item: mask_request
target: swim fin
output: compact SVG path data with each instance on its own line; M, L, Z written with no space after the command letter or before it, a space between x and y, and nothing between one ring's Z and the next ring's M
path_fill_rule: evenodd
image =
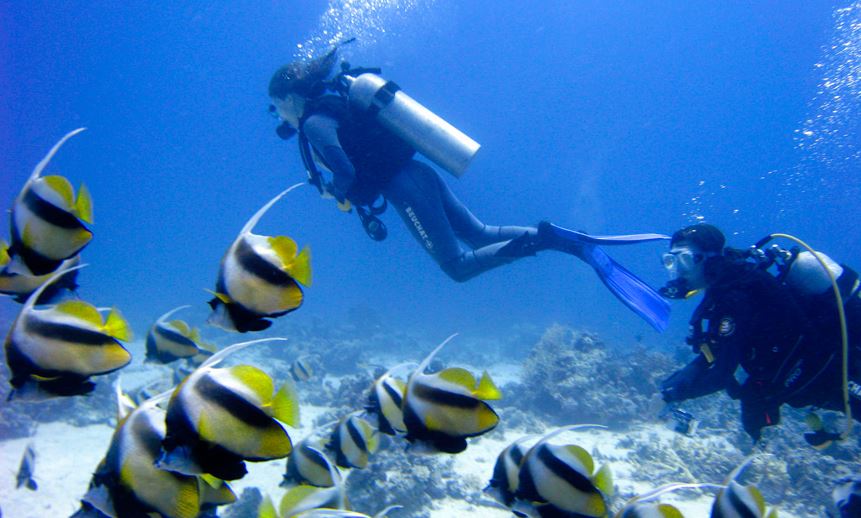
M539 225L539 235L549 235L554 238L598 245L623 245L662 240L671 240L670 236L654 233L619 235L595 236L572 230L547 222L541 222Z
M658 292L614 260L599 247L587 243L582 249L581 257L594 268L600 279L615 296L633 311L644 319L658 331L662 332L668 327L670 312L670 305Z

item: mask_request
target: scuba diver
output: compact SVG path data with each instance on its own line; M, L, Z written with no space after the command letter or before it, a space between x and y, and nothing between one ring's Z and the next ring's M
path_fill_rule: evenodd
M756 442L761 438L762 428L780 423L780 406L815 407L842 412L858 421L861 412L861 305L858 274L846 265L839 265L820 252L815 252L798 239L784 234L771 234L746 251L725 247L725 237L717 227L701 223L677 231L671 238L669 251L662 258L671 279L661 291L667 298L684 299L703 289L705 296L692 315L687 343L692 346L696 358L661 383L662 399L673 409L682 401L724 390L731 398L740 400L742 427ZM845 435L826 431L817 415L812 412L806 420L813 430L804 435L808 443L819 450ZM806 248L786 250L775 245L765 249L764 244L776 238L789 238ZM852 418L846 424L851 429Z
M536 227L487 225L481 221L455 196L436 169L413 158L417 152L456 176L461 176L479 148L477 143L401 91L397 85L380 77L378 69L350 68L349 63L341 63L341 71L330 80L336 60L337 45L324 56L308 62L296 61L277 69L269 84L270 110L281 122L276 132L284 141L298 134L300 152L311 183L323 197L334 198L342 211L356 211L368 236L378 241L386 238L387 228L378 217L391 203L412 234L450 278L461 283L491 269L544 250L556 250L576 256L591 265L611 292L659 331L666 329L670 305L654 290L606 254L598 245L621 245L669 238L658 234L615 236L592 236L543 222ZM325 181L322 172L331 173L332 181Z

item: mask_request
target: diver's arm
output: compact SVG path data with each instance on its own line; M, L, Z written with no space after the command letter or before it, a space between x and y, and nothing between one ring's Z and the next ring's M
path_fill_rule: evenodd
M312 115L303 123L303 130L309 142L324 161L333 174L333 194L340 203L344 201L346 193L354 183L356 175L355 168L342 148L337 136L338 123L335 119L322 115Z
M661 394L665 402L669 403L682 401L707 395L721 390L727 387L729 380L735 380L732 376L738 364L730 354L724 354L716 356L713 362L709 362L703 354L699 354L696 358L683 368L673 374L661 383Z

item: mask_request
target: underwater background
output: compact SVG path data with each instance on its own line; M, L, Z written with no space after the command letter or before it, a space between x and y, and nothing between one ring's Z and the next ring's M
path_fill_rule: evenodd
M381 66L382 75L483 145L464 177L443 176L457 195L484 223L533 225L543 219L594 234L667 233L702 220L721 227L732 246L745 247L772 231L794 234L843 263L860 266L859 211L861 148L861 3L812 0L804 2L608 2L596 1L306 0L228 3L83 2L0 2L0 199L8 209L36 163L59 137L79 126L89 129L66 144L47 169L91 189L95 210L94 239L81 256L90 266L79 273L80 295L99 306L117 306L141 339L157 316L181 304L194 304L185 317L202 325L222 254L249 217L276 193L306 177L295 143L280 140L268 110L267 84L276 67L298 58L318 55L334 41L357 37L340 55L355 66ZM280 319L267 335L326 336L330 343L353 337L365 359L377 357L401 335L418 345L414 360L454 331L462 334L455 356L494 371L481 359L521 362L540 339L561 332L554 324L594 335L607 350L639 354L592 366L596 390L619 369L659 352L676 359L665 371L690 359L684 338L694 302L674 302L671 329L659 335L608 293L588 266L563 254L543 253L488 272L462 285L451 281L413 240L391 209L383 216L390 234L381 244L367 238L355 215L342 213L310 187L302 187L278 203L257 226L258 234L285 234L312 248L313 282L300 309ZM662 243L612 249L612 256L656 287L667 281L660 260ZM0 298L0 325L7 330L20 306ZM203 332L223 345L233 340L211 328ZM524 402L531 392L528 384L513 392Z

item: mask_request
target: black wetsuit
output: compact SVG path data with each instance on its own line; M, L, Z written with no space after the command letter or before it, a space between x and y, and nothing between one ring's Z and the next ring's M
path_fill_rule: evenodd
M440 175L432 167L413 159L415 152L409 145L380 126L376 121L350 110L342 98L332 95L308 101L299 129L312 147L315 161L333 173L332 193L340 202L347 198L354 205L370 205L380 194L394 207L414 237L452 279L462 282L497 266L509 263L519 257L514 255L496 253L511 240L528 234L534 236L538 230L533 227L485 225L456 198Z
M702 396L724 389L731 398L741 400L742 423L745 430L755 441L759 439L763 427L777 424L780 418L779 407L785 403L798 407L811 405L836 410L843 410L839 326L831 316L836 314L833 300L828 304L830 293L824 294L816 309L802 306L790 289L770 274L750 264L721 256L709 259L705 269L708 283L704 299L693 314L688 342L699 355L685 367L672 375L661 384L664 401L675 402ZM850 300L845 307L857 318L860 304ZM853 414L857 419L861 414L861 400L853 398ZM858 349L859 332L849 329L854 342L849 349ZM860 354L854 352L849 364L858 363ZM740 365L743 369L742 380L735 373ZM854 376L858 376L856 364Z

